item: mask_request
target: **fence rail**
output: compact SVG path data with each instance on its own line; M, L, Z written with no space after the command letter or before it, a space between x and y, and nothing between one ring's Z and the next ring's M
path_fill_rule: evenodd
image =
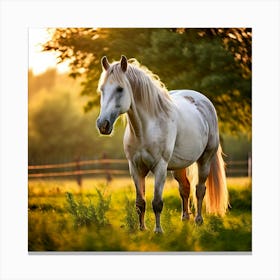
M106 170L102 169L96 169L92 170L85 170L67 171L58 172L42 173L29 174L28 177L30 178L34 178L53 177L70 176L81 175L100 174L104 174ZM129 172L122 170L109 170L111 171L106 171L108 172L112 175L125 175Z
M97 160L88 160L71 162L58 164L39 165L34 165L28 166L28 170L45 169L59 168L70 167L74 167L78 164L81 166L89 165L94 164L120 164L127 163L127 160L123 159L101 159Z
M55 164L35 165L28 165L28 176L30 179L35 178L65 177L68 176L76 176L78 183L81 184L81 180L82 176L91 175L105 176L109 181L112 177L112 175L129 175L128 168L128 164L126 159L109 159L105 159L85 160L82 161L78 160L71 162ZM226 172L228 176L246 176L251 177L251 157L249 157L248 160L236 161L230 161L226 162Z

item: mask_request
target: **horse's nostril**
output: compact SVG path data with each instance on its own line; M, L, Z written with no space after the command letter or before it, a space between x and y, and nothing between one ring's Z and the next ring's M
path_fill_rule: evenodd
M102 122L99 118L97 121L97 125L101 134L109 134L111 130L110 128L111 126L110 127L110 122L107 120L102 120Z
M103 126L106 131L108 129L110 125L108 120L105 120Z

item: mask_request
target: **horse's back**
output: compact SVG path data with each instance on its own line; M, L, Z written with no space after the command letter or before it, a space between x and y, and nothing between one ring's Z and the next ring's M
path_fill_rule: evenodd
M217 119L216 111L211 101L204 95L196 91L192 90L174 90L169 92L174 102L179 110L186 110L186 107L191 104L192 107L196 109L208 124L210 126L209 129L213 129L216 130L218 122ZM182 102L183 100L188 102Z
M207 103L214 108L213 104L212 103L206 96L199 92L192 90L188 90L182 89L184 90L175 90L169 91L170 95L175 103L177 99L184 98L188 100L192 103L197 104L197 105L204 102Z

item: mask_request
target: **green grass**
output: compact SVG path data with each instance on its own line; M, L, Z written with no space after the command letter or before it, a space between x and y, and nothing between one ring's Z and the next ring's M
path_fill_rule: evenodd
M226 216L222 218L204 213L204 224L198 227L194 222L194 215L186 222L181 222L181 202L176 182L172 180L167 180L163 196L164 204L162 215L162 226L164 231L163 235L154 234L154 216L151 205L153 193L153 179L147 178L146 194L147 206L145 219L147 230L143 232L138 230L138 219L135 209L135 191L130 178L114 179L108 186L101 180L85 179L81 191L74 181L59 181L48 180L44 181L30 180L29 185L28 218L28 241L29 251L134 251L149 252L154 251L159 252L182 251L251 251L252 247L251 242L252 223L251 208L251 183L247 178L232 179L228 180L231 207Z

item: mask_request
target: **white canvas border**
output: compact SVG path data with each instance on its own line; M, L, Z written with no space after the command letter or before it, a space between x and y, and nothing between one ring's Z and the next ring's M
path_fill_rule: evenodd
M1 1L1 191L0 195L1 203L1 246L0 279L157 279L279 279L279 220L279 95L279 1L271 1L131 1L116 2L106 1L12 1ZM153 27L253 27L253 251L252 255L84 255L28 255L27 246L27 80L28 54L28 27L60 27L62 26Z

